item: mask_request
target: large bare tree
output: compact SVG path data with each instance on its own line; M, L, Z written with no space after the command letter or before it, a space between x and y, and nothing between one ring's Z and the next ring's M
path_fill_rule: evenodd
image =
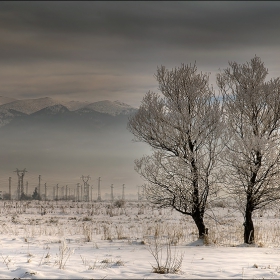
M218 156L221 150L221 141L219 141L219 135L221 131L221 107L218 100L209 84L209 74L197 73L197 65L186 65L182 64L181 67L175 68L169 71L164 66L158 67L155 76L159 85L160 94L150 92L146 94L138 111L129 121L128 128L135 135L135 140L145 142L153 148L153 154L135 161L135 169L147 182L145 189L148 200L162 207L171 207L183 214L190 215L193 219L198 229L199 238L203 238L207 232L204 222L204 216L209 196L217 192L219 168Z
M280 137L279 133L280 123L280 82L279 78L265 81L268 72L260 58L255 56L251 61L244 64L238 64L234 62L229 63L230 67L226 69L217 76L217 83L223 95L224 113L227 124L226 132L228 136L228 141L226 145L225 156L223 157L226 168L225 175L227 190L234 197L244 216L244 243L254 243L254 227L252 217L253 210L259 209L280 198L279 180L280 170L280 145L279 141Z

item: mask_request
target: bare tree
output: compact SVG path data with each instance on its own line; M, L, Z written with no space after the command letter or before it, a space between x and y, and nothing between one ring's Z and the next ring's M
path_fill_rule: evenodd
M148 182L145 186L147 199L161 207L171 207L183 214L190 215L193 219L198 229L199 237L202 238L208 232L203 221L209 195L217 193L218 167L218 162L217 158L221 149L221 142L219 138L221 123L221 110L219 102L209 84L209 75L197 72L196 65L183 65L170 71L163 66L159 67L155 76L158 82L161 95L151 92L146 94L137 113L129 119L128 128L135 135L135 140L148 143L153 149L153 154L135 161L135 169Z
M252 219L252 214L254 210L259 209L280 198L279 180L280 170L280 147L279 143L280 113L280 82L279 78L265 81L268 71L259 58L255 56L251 61L244 64L238 64L234 62L229 63L230 67L217 76L217 83L223 95L224 104L227 127L228 140L225 151L224 162L228 168L225 173L226 185L229 192L235 199L244 216L244 243L254 243L254 227Z

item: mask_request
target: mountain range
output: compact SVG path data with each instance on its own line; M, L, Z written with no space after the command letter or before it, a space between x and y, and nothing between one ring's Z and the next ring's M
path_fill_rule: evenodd
M49 182L65 180L70 184L76 184L82 174L104 178L103 182L108 188L112 184L126 184L132 186L141 183L139 176L134 170L134 160L148 151L142 143L132 143L133 136L127 129L128 118L138 110L120 101L111 101L105 100L92 103L76 101L63 102L47 97L43 98L18 100L0 96L0 154L2 159L0 163L0 186L7 181L7 177L12 176L17 180L16 175L13 171L17 168L21 169L26 168L29 176L39 174Z
M70 112L74 112L77 116L81 116L82 114L97 113L95 112L106 114L113 116L125 115L129 115L137 111L136 109L126 104L119 101L115 101L113 102L108 100L100 101L92 103L88 102L73 101L67 102L59 101L48 97L35 99L30 99L18 100L11 98L0 96L0 127L8 124L14 119L21 118L28 115L30 116L34 116L46 114L56 115L57 114L68 113L70 116Z

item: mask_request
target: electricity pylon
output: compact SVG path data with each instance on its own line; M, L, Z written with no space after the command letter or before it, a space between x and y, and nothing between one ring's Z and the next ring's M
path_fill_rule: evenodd
M84 186L84 187L81 194L82 197L81 198L82 201L87 201L88 203L89 199L89 186L88 181L90 180L90 176L89 175L87 176L82 175L81 179L83 180Z
M17 172L18 180L17 197L18 200L21 200L21 197L24 193L23 178L25 174L27 171L26 169L22 170L19 170L17 169L13 172Z

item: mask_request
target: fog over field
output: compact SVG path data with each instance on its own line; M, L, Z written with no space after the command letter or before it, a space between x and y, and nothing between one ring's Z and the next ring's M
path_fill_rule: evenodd
M133 136L127 129L128 116L137 110L131 106L109 101L99 102L74 110L67 104L62 105L49 98L42 100L28 100L22 100L1 105L0 110L2 125L0 129L2 137L0 151L3 159L0 170L2 190L8 191L8 177L12 177L13 190L17 187L17 175L14 171L18 168L20 170L26 168L27 172L23 181L29 181L30 191L38 185L38 175L42 176L42 183L47 183L49 187L57 184L73 186L82 182L80 177L89 175L91 178L89 182L95 190L94 195L97 189L97 178L101 177L103 194L110 191L111 184L115 184L115 192L121 194L123 184L125 184L127 193L137 194L137 185L144 183L134 169L134 159L141 157L144 152L149 152L148 147L143 144L132 142ZM39 103L43 109L36 111ZM34 109L27 105L32 103ZM47 106L51 104L57 105Z

